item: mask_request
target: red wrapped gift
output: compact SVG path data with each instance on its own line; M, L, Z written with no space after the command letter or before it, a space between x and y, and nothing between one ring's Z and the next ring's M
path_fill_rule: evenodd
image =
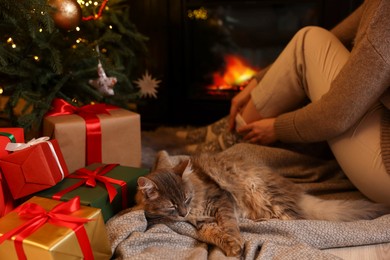
M14 201L10 192L7 184L0 170L0 217L2 217L13 209L15 205Z
M24 143L24 133L23 128L0 128L0 157L4 156L9 154L10 152L5 149L6 145L11 142L16 143ZM14 208L15 204L4 177L0 170L0 217L4 216L5 214L9 212Z
M68 169L65 163L63 156L56 140L47 141L47 136L36 140L34 139L27 144L15 144L17 150L13 153L0 158L0 166L14 199L20 198L51 187L62 180L69 174ZM24 145L28 147L24 149Z
M16 143L24 143L24 133L23 128L0 128L0 157L1 157L10 153L9 151L5 150L6 145L11 142Z

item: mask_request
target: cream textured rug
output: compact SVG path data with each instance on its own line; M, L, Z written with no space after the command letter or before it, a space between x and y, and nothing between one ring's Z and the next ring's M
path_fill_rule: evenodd
M244 219L240 219L240 227L245 243L245 248L243 259L303 259L319 259L340 259L337 257L320 249L368 245L390 242L390 215L386 215L376 219L348 222L340 222L305 220L295 220L291 221L273 220L257 222ZM128 209L110 219L107 223L107 229L115 259L198 259L203 260L236 259L225 257L223 253L217 248L198 241L195 228L191 224L182 222L168 225L160 225L149 226L142 211L135 211ZM344 175L335 161L331 159L323 159L297 151L293 151L282 148L268 147L246 144L238 144L221 153L237 153L246 155L249 163L266 164L272 167L280 174L299 184L311 194L332 198L356 198L361 196ZM164 151L158 152L158 160L151 164L162 165L174 165L180 162L187 155L180 155L177 145L170 147L178 153L174 155ZM156 154L155 149L152 153Z

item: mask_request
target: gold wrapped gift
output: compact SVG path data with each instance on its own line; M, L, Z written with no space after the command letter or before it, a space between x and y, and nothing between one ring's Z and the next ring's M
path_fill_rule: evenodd
M106 260L111 258L111 250L100 209L85 206L81 206L78 210L68 214L71 217L91 219L83 225L90 243L79 242L75 231L71 228L61 225L61 222L54 224L55 220L46 222L36 230L22 240L22 249L18 250L24 252L27 259L38 259L43 260L47 259L56 260L85 259ZM1 237L26 223L27 219L20 217L16 209L0 219L0 233ZM18 259L15 237L23 231L21 231L9 238L0 244L0 259L8 259L6 260ZM55 206L63 202L40 197L33 197L18 208L18 209L27 203L32 203L38 205L48 212L52 210ZM84 253L90 244L93 256L85 257Z
M140 167L141 163L141 136L140 115L136 113L123 109L111 109L108 114L99 114L96 116L100 119L102 145L101 149L102 157L102 163L108 164L117 163L123 166ZM72 115L67 115L49 116L44 118L43 129L43 135L57 139L70 173L86 166L86 122L81 116L74 114Z

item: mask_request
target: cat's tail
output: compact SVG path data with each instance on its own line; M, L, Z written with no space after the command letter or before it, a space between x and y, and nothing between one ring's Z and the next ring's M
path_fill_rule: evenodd
M366 200L326 200L310 195L304 194L301 199L298 203L303 212L303 215L308 219L324 220L335 221L350 221L366 219L373 219L386 214L390 213L389 207L382 204L376 203L371 202Z

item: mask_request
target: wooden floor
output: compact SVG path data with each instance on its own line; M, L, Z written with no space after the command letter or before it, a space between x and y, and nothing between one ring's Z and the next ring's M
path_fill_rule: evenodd
M325 251L346 260L390 260L390 243L386 243L384 244L372 245L356 247L341 248L337 248L324 250Z

